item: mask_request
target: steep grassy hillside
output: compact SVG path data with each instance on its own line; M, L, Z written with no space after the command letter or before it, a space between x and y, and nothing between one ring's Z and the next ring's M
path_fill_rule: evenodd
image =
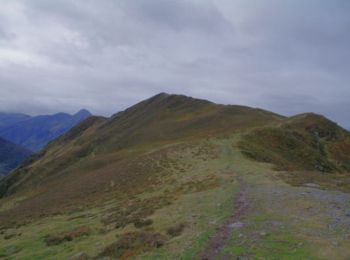
M37 116L33 117L20 114L0 114L0 136L5 139L24 147L32 151L38 151L46 145L49 141L53 140L66 132L74 126L91 115L88 111L82 110L74 115L70 115L65 113L60 113L52 115Z
M149 165L148 154L173 144L188 143L198 140L238 132L253 126L264 125L269 122L278 122L283 117L261 110L238 106L228 106L218 105L210 102L177 95L159 94L107 119L101 118L91 118L74 128L69 132L49 145L29 163L23 166L17 171L0 183L0 195L4 196L17 192L26 196L30 191L31 195L17 210L25 210L20 214L23 218L27 213L31 215L53 212L64 207L74 206L74 201L88 200L88 198L105 195L101 192L112 183L116 184L114 189L119 192L132 186L135 193L140 189L144 189L152 176L154 169L153 163Z
M1 138L0 139L0 175L5 175L17 167L26 159L32 154L32 152L24 148L5 140Z
M299 185L305 183L316 183L324 187L339 189L350 192L350 133L340 127L335 123L322 116L314 114L303 114L286 119L281 123L275 125L257 129L244 135L239 145L243 153L249 157L258 161L275 164L275 170L286 171L280 175L288 181L293 184Z
M262 110L239 106L226 106L178 95L170 95L162 93L116 114L110 118L90 117L47 146L0 183L0 256L12 259L66 259L73 256L79 259L109 257L116 259L234 259L240 257L247 259L345 259L350 256L350 240L346 231L350 226L350 220L347 210L349 195L328 189L347 191L343 186L346 181L349 151L347 144L349 134L325 118L309 114L287 118ZM322 181L304 178L316 174L323 177ZM331 186L323 185L325 180L330 180ZM285 180L299 186L290 186Z
M324 172L350 172L350 134L336 124L321 116L313 114L304 114L290 118L279 125L258 129L246 135L241 143L242 150L247 155L260 161L274 163L280 170L314 170Z

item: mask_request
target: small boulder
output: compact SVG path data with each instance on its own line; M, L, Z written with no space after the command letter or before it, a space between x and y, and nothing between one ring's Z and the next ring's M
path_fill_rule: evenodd
M91 258L84 252L80 252L70 257L69 256L69 260L88 260Z
M269 234L265 231L261 231L260 233L259 231L259 234L261 237L265 237Z
M238 229L243 227L245 225L241 222L236 222L229 225L229 227L233 229Z
M314 188L319 188L321 187L317 184L313 183L308 183L304 184L305 187Z

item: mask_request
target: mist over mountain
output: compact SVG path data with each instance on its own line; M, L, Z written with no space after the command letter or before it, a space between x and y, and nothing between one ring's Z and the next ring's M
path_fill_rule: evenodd
M63 134L77 124L91 115L89 111L83 109L73 115L65 113L59 113L51 115L30 116L23 114L12 114L0 113L0 137L12 142L32 151L38 151L46 145L47 143Z

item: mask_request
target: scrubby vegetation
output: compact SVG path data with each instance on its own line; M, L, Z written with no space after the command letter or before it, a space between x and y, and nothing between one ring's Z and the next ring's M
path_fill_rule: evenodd
M167 234L172 237L175 237L181 235L181 234L185 228L187 226L183 223L178 223L180 224L177 224L168 228L167 230Z
M89 235L91 233L91 229L88 227L82 227L72 230L57 234L50 234L44 237L46 238L44 238L46 245L50 246L57 245L58 245L66 241L71 241L78 237L85 236Z
M0 256L11 259L74 259L107 257L123 259L197 259L220 232L230 232L224 234L226 244L219 247L225 249L216 256L229 259L242 258L252 259L282 256L282 258L322 258L318 248L324 249L324 259L341 259L349 254L350 242L344 231L350 225L345 210L349 196L338 191L349 192L349 134L335 124L322 117L308 114L290 118L286 118L261 110L238 106L224 106L180 96L161 94L108 118L91 118L50 144L45 149L0 183ZM227 219L235 219L235 223L227 223ZM237 218L235 212L243 207ZM242 196L242 182L246 195ZM297 186L287 185L285 181Z
M250 133L245 135L243 139L240 143L240 147L244 154L256 160L275 164L278 170L300 170L326 172L345 172L349 171L350 153L345 151L349 148L350 134L332 122L320 116L312 114L304 114L290 119L280 124L255 130Z
M159 233L145 232L132 232L123 234L121 238L116 242L106 247L103 252L98 255L101 257L111 257L121 259L129 259L138 254L157 248L161 247L167 242L167 237Z

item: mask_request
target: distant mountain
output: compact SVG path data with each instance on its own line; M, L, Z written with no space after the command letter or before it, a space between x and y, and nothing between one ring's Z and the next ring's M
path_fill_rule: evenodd
M1 138L0 139L0 176L5 175L9 172L14 169L18 166L27 158L32 154L32 152L20 146L10 142Z
M74 126L91 115L89 111L83 109L73 115L65 113L59 113L52 115L45 115L32 117L24 114L10 114L0 113L0 137L33 151L38 151L48 143L68 131Z
M2 128L10 126L20 122L32 118L28 115L16 113L0 113L0 128Z

